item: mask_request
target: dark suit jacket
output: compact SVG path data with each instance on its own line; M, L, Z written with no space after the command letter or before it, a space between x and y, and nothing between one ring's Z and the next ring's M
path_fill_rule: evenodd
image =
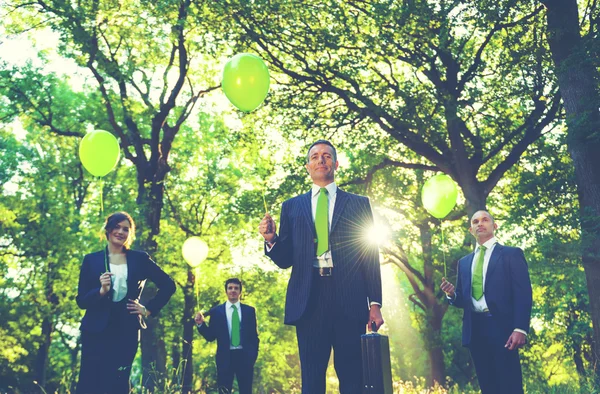
M501 330L505 334L507 340L515 328L529 332L532 303L532 289L527 265L523 251L519 248L504 246L496 243L489 261L485 281L485 299L491 314L499 318L502 325ZM463 321L462 342L465 347L471 343L471 327L472 309L471 282L472 276L471 269L473 262L474 252L459 260L456 292L456 298L450 303L464 309Z
M87 311L82 320L80 330L94 332L100 332L107 326L112 300L112 290L104 296L99 295L100 287L99 276L106 271L105 264L105 250L85 255L81 266L78 290L76 300L79 307ZM153 261L147 253L127 249L126 254L128 272L127 285L128 291L125 299L139 300L147 278L155 283L159 290L155 297L144 306L155 316L168 301L176 289L174 281ZM131 326L137 329L145 326L140 315L131 315Z
M211 309L207 315L211 315L209 324L203 324L198 328L198 332L209 342L217 340L217 344L216 363L219 370L228 369L230 360L230 339L226 313L226 302ZM244 352L247 356L246 360L252 364L256 361L258 355L259 343L256 314L255 308L241 303L240 343Z
M345 192L338 188L334 209L329 238L334 267L332 278L343 305L343 310L346 315L366 324L368 320L370 301L382 303L381 278L378 249L377 244L367 238L366 233L373 224L373 216L368 198ZM311 192L286 200L282 206L279 234L275 244L270 252L264 251L280 268L293 267L287 290L285 313L285 323L293 325L301 319L307 307L313 280L313 264L316 254L316 233L311 206Z

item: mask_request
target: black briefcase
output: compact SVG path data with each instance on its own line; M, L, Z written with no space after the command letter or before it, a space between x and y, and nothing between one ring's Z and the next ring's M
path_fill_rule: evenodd
M371 333L361 335L363 383L362 394L393 394L392 389L392 381L389 342L388 336L378 334L374 329Z

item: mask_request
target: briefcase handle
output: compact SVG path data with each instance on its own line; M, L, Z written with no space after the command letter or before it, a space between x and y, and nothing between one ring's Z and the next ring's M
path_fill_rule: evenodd
M371 321L371 329L373 333L377 333L377 327L375 321Z

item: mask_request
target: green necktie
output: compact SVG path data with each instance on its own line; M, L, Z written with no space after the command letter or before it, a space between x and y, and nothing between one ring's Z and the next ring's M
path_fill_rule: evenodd
M240 320L238 311L236 306L232 305L233 310L231 326L231 345L235 347L239 346L240 344Z
M472 295L475 300L480 300L483 296L483 270L486 247L482 245L479 248L478 256L473 273L472 284Z
M328 234L329 230L328 220L329 216L328 199L328 193L326 188L321 188L317 201L317 204L315 218L315 225L317 236L317 256L320 256L328 250L329 248Z

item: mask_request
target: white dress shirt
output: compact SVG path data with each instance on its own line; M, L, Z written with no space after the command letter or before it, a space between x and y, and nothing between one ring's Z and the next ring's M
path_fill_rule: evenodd
M118 302L124 299L127 294L127 285L128 269L127 264L114 264L110 263L110 271L113 275L112 278L112 282L113 296L112 298L113 302Z
M331 226L337 193L337 186L334 181L326 186L328 193L328 206L329 214L328 221L329 231L331 230ZM315 222L317 202L321 187L315 184L313 184L311 191L311 207L313 222ZM333 262L331 256L331 250L329 250L322 256L326 259L314 260L313 266L318 267L333 267ZM266 243L266 251L270 253L276 242L272 244Z
M473 309L476 312L484 312L488 310L488 307L485 298L485 284L486 276L490 258L497 242L497 238L493 237L487 241L482 245L486 247L483 265L483 291L484 293L482 298L478 300L472 297ZM481 249L479 244L477 244L474 254L473 263L471 266L471 278L473 278L473 274L476 266L475 262L479 259L479 254L481 253ZM471 290L472 293L472 287Z
M485 312L489 311L487 303L485 299L485 289L486 277L490 258L497 242L496 236L491 238L482 245L486 247L484 258L483 271L483 289L484 293L482 298L479 301L472 297L473 309L476 312ZM481 249L479 244L477 244L471 268L471 277L472 279L475 268L475 263L479 257L479 253L481 253ZM523 329L516 328L512 331L516 331L528 335ZM472 293L472 286L471 291Z
M231 340L232 323L233 310L232 305L235 305L238 311L240 326L240 340L241 338L241 325L242 319L241 304L239 301L233 304L229 301L227 301L225 306L226 312L227 322L229 334L229 337ZM230 349L240 349L244 348L241 345L236 347L231 345L231 341L230 339Z
M334 181L325 187L328 192L328 228L330 232L337 193L337 187ZM316 217L316 213L318 198L321 191L321 186L313 184L311 192L311 207L313 222L314 224ZM333 264L330 247L328 251L324 253L320 259L315 259L313 266L318 267L333 267Z

